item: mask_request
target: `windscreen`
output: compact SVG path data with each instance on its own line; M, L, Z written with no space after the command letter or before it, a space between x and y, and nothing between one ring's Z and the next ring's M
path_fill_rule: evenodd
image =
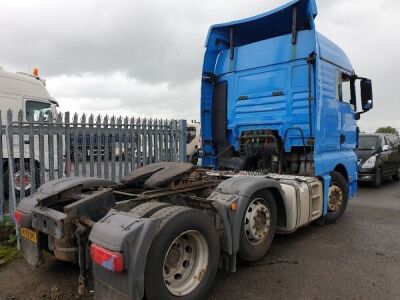
M379 138L376 136L361 136L359 137L358 150L376 150L378 147Z
M51 105L50 103L31 101L27 101L26 104L26 118L27 120L36 122L39 121L40 116L42 113L44 121L48 121L49 117L52 112L51 111Z

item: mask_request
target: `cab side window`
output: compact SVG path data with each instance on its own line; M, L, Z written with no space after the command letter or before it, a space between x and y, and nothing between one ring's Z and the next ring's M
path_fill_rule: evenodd
M344 103L350 104L353 110L357 109L356 108L354 104L355 103L354 88L354 84L353 79L349 75L339 72L337 78L337 100Z

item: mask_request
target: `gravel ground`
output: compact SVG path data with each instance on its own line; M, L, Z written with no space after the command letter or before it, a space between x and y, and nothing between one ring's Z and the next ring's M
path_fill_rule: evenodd
M240 265L236 273L219 272L208 299L312 299L349 299L400 299L400 183L388 182L380 190L365 186L360 188L358 196L350 202L347 211L337 224L326 226L311 225L291 235L276 237L268 254L262 261L251 265ZM0 267L0 299L69 299L77 298L76 291L78 276L78 268L69 264L50 260L40 268L33 270L22 260Z

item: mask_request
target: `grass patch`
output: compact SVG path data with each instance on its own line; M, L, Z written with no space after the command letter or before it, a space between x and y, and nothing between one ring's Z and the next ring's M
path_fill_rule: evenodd
M20 258L21 257L20 253L16 247L11 247L0 245L0 266L15 260Z
M4 217L3 221L0 222L0 266L10 262L19 258L21 253L17 250L16 244L17 246L17 240L15 232L15 227L10 217Z

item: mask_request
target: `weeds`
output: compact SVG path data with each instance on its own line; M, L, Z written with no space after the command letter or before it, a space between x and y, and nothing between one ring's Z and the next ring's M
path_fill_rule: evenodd
M14 223L10 217L4 217L3 221L0 222L0 266L19 258L20 254L16 247L17 242L17 238L16 236Z

